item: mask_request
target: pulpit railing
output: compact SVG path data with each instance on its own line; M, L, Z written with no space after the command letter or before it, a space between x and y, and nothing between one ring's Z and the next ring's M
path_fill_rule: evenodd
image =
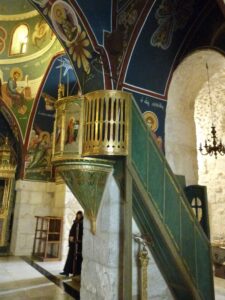
M105 90L101 90L86 94L84 100L84 113L83 136L83 146L82 155L86 156L99 155L127 155L129 124L128 119L131 102L131 94L121 91Z

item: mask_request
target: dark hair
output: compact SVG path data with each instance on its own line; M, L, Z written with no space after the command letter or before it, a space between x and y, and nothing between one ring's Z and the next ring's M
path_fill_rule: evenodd
M75 214L77 215L79 214L83 215L83 212L82 211L79 211Z

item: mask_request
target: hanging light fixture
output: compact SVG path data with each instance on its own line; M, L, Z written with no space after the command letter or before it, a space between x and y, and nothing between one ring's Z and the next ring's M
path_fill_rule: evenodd
M216 133L216 128L212 119L211 132L211 139L209 138L205 140L204 146L202 146L201 142L200 145L199 150L202 155L210 155L210 156L214 155L217 160L217 154L220 154L221 156L225 155L225 147L222 143L221 138L218 142L218 139ZM206 63L207 74L208 92L210 101L211 111L211 116L212 114L212 104L211 91L209 81L209 79L208 64Z

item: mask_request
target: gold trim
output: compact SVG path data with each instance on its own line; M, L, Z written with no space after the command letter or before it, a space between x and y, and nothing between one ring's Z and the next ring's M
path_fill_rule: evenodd
M70 96L64 97L63 98L59 98L55 103L55 107L56 109L65 104L69 103L73 103L75 101L79 101L76 103L80 104L83 99L84 101L84 96L74 95ZM65 109L65 107L62 108Z
M82 138L83 126L82 127L83 120L83 96L74 95L58 99L55 104L56 112L55 120L54 125L53 142L52 153L52 163L56 164L55 163L63 161L76 160L81 157L82 142ZM66 138L67 138L68 120L74 118L76 122L74 126L78 123L78 132L75 140L71 142L65 144ZM59 136L57 132L60 132Z
M10 167L6 167L4 170L4 167L0 167L0 178L14 178L15 176L16 167L11 167L11 169L8 168Z
M109 169L112 169L115 162L114 161L99 159L93 159L86 158L88 159L83 158L85 159L81 159L74 161L62 161L55 164L57 171L62 171L75 170L79 169L84 170L96 171L109 172Z
M138 254L138 258L140 263L140 300L147 300L148 298L148 267L149 259L148 252L145 246L144 244L142 250L141 248Z
M131 97L132 95L132 93L118 90L98 90L96 91L90 92L85 94L85 97L89 99L90 98L97 98L99 95L107 97L113 97L117 96L121 97L125 95L127 95L127 97Z
M13 179L9 178L7 179L5 179L5 183L3 197L2 205L0 208L0 218L2 221L3 222L2 227L2 231L0 234L0 246L5 246L6 244L6 236L8 225L8 217L10 205L11 196L13 183Z
M123 91L111 90L99 90L85 94L84 105L84 110L83 125L84 129L83 136L83 142L82 155L86 156L107 155L111 156L120 155L126 156L128 154L129 128L129 109L132 99L131 94Z
M94 236L96 233L96 217L93 211L91 210L90 210L85 213L90 222L91 228L91 232Z
M26 13L10 15L0 15L0 21L15 21L28 19L39 15L39 12L36 10L31 10L33 11L26 12Z

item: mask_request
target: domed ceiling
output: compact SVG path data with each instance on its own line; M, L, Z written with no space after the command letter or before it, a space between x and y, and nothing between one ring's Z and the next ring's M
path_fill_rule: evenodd
M0 3L0 15L13 15L25 13L32 11L34 11L34 7L26 0L6 0L2 0Z
M181 61L187 56L198 49L213 48L222 53L225 51L224 34L225 29L223 12L224 2L207 0L179 0L175 1L167 0L122 0L118 1L86 0L73 0L69 1L57 0L33 0L13 1L3 0L0 5L0 49L0 74L3 73L2 86L6 83L12 71L12 67L16 62L16 67L22 71L21 87L32 80L32 90L27 92L36 96L35 100L27 100L27 109L10 107L10 103L3 103L14 113L16 121L20 124L20 135L24 145L28 146L30 133L33 128L36 111L41 98L40 81L53 56L60 51L60 45L55 38L54 33L65 50L66 68L72 75L72 69L76 72L77 80L78 84L83 94L97 89L122 89L132 93L143 115L154 117L156 124L154 133L163 143L168 90L172 74ZM26 55L9 56L9 51L11 38L17 21L29 26L29 42ZM46 28L46 23L51 27L52 31Z
M22 174L24 173L23 166L25 162L25 158L29 160L28 150L30 135L35 129L37 135L48 129L52 131L52 127L54 118L54 110L48 106L46 111L45 104L46 97L56 100L57 94L57 84L59 81L59 65L63 69L68 68L66 79L70 86L74 85L75 79L74 73L70 74L70 78L67 78L72 69L68 60L62 56L63 52L63 48L50 28L44 19L32 5L28 1L24 0L17 1L15 0L5 0L0 2L0 80L1 86L0 109L0 125L1 129L0 136L4 136L8 135L13 146L18 156L18 160ZM18 42L21 38L21 45L13 47L14 41ZM15 32L22 27L22 32L17 33Z

